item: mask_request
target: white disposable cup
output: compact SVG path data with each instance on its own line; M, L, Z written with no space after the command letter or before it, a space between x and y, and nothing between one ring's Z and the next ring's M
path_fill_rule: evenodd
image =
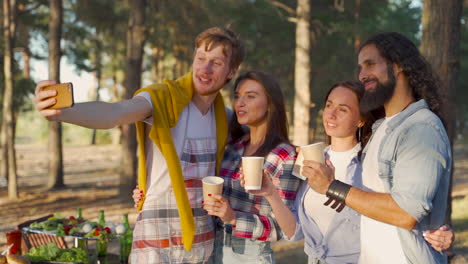
M222 195L222 191L223 187L224 179L220 177L214 176L207 176L202 179L203 189L203 197L204 201L216 201L218 200L212 197L207 195L210 194L212 195L215 194Z
M260 190L262 185L262 184L264 157L242 157L242 171L244 178L245 182L244 186L245 190Z
M325 162L324 153L324 149L325 145L323 142L320 142L316 143L300 147L302 154L303 152L304 160L310 160L318 162L324 164Z
M304 180L307 178L302 174L303 168L303 161L306 160L312 160L320 163L325 164L324 152L324 148L325 146L324 142L320 142L316 143L300 147L300 151L296 160L295 164L293 168L293 175L302 179Z

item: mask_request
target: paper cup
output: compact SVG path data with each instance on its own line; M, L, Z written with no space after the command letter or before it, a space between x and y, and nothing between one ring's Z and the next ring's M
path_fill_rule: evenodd
M244 190L260 190L262 185L263 167L264 161L264 157L242 157L242 172L244 176L245 183Z
M319 142L313 144L307 145L300 148L305 160L311 160L324 164L325 162L324 153L324 149L325 145L323 142Z
M325 164L324 151L325 144L323 142L319 142L317 143L316 143L300 147L300 151L296 160L295 164L293 168L293 175L304 180L307 179L302 173L302 168L304 159L305 160L311 160Z
M212 197L213 196L208 196L208 194L215 194L222 195L222 191L223 187L224 179L220 177L214 176L207 176L202 179L203 187L203 197L204 201L216 201L218 200Z

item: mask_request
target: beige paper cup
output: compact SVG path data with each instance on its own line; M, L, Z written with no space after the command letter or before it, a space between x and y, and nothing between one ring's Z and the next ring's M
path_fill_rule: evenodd
M323 142L321 142L316 143L304 146L300 148L305 160L311 160L322 163L323 165L325 162L324 153L324 149L325 145Z
M263 167L264 161L264 157L242 157L242 172L244 176L245 183L244 190L260 190L262 185Z
M325 144L323 142L320 142L316 143L300 147L300 151L295 163L293 167L293 175L302 179L305 180L306 178L302 173L303 161L306 160L311 160L325 164L324 151Z
M220 177L214 176L207 176L202 179L203 189L203 197L204 201L216 201L218 200L214 198L207 195L209 194L215 194L222 195L222 191L223 187L224 179Z

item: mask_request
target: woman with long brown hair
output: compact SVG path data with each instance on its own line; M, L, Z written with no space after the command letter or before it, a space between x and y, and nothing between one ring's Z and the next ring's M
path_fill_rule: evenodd
M288 140L288 126L282 92L280 86L271 75L257 71L250 71L241 75L235 82L235 95L234 106L235 114L232 121L232 139L226 149L221 168L220 176L224 178L223 195L212 195L219 201L215 202L204 201L204 208L210 215L217 216L222 222L217 238L218 242L223 242L222 252L215 251L217 262L228 263L274 263L273 251L270 246L270 242L282 239L283 235L269 204L264 197L247 193L241 185L239 172L242 157L255 156L264 157L264 176L269 178L282 203L289 207L293 205L299 185L300 180L291 174L296 157L295 147ZM249 133L245 133L240 125L249 127Z

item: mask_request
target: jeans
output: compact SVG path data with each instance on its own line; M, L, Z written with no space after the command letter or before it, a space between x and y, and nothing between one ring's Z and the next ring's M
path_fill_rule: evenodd
M270 246L270 242L259 241L241 238L232 236L230 233L218 229L215 241L215 247L214 251L215 257L215 263L217 262L225 264L275 264L274 253Z

